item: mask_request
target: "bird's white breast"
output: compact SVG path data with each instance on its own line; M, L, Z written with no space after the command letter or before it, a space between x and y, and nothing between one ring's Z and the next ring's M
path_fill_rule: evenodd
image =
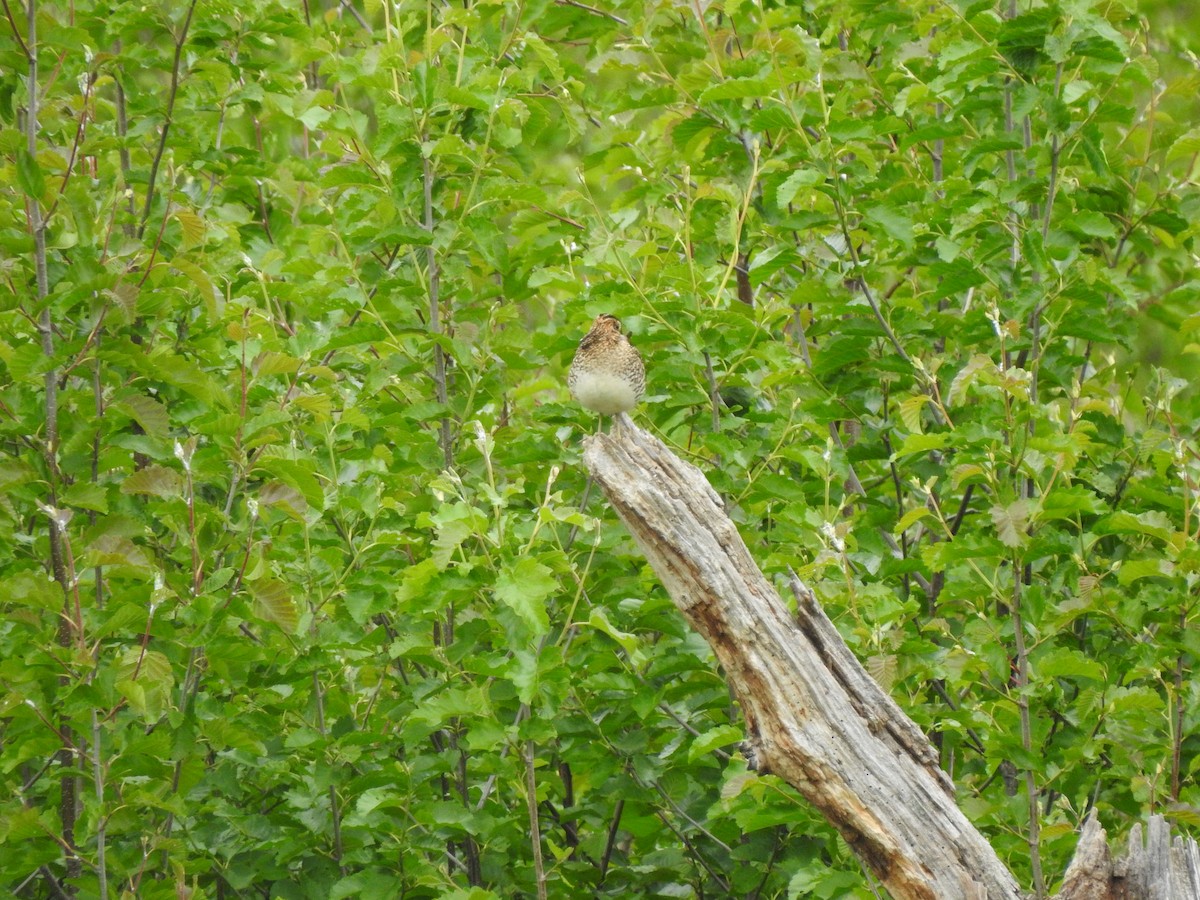
M574 395L577 401L586 408L603 415L610 415L631 410L636 404L638 398L628 378L602 372L587 371L578 374L572 389Z

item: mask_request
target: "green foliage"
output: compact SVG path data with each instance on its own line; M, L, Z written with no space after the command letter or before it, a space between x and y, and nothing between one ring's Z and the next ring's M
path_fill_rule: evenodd
M847 845L786 785L748 772L736 749L742 723L707 647L689 631L581 470L581 437L595 427L561 383L575 343L593 314L619 314L650 363L642 422L704 467L769 574L795 567L820 596L855 652L937 743L965 808L1025 883L1036 881L1031 834L1049 884L1066 868L1076 824L1091 806L1115 832L1154 808L1191 827L1197 802L1196 603L1200 460L1192 370L1197 349L1195 76L1125 3L1031 3L585 4L98 4L40 6L33 49L19 4L0 35L0 270L11 290L0 306L0 886L27 896L51 896L50 877L85 896L474 897L536 894L539 866L551 895L872 897ZM26 145L29 51L38 56L36 152ZM46 296L38 291L35 212L45 217Z

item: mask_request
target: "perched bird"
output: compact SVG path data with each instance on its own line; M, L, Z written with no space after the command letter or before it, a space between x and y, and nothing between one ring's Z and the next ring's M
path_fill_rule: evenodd
M590 330L581 341L568 372L568 386L573 397L584 407L602 415L613 415L631 410L643 396L645 385L645 369L640 355L622 331L619 320L612 315L602 314L595 319Z

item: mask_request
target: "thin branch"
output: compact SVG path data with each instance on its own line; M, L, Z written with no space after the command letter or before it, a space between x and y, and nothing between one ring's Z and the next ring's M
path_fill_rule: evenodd
M547 900L546 875L541 845L541 838L538 814L536 775L534 768L534 742L528 739L525 743L524 759L526 798L530 832L530 838L533 854L538 900Z
M628 26L628 21L614 14L583 3L576 0L555 0L556 5L572 7L577 8L597 16L607 18L623 26Z
M434 374L436 397L439 404L446 408L448 403L447 376L445 352L439 340L442 334L440 303L440 269L433 240L434 224L432 191L433 185L432 165L428 157L422 157L422 168L424 204L424 227L431 237L427 249L427 261L429 290L430 328L435 337L434 348ZM450 422L447 410L440 420L439 435L445 469L449 469L453 462Z
M1013 602L1012 617L1016 650L1016 663L1014 677L1015 701L1018 708L1022 747L1026 754L1032 755L1032 731L1027 688L1029 683L1029 668L1027 650L1023 633L1022 594L1023 579L1018 561L1013 559ZM1029 823L1026 838L1030 854L1030 860L1036 895L1040 899L1046 896L1040 857L1040 830L1038 792L1035 774L1030 766L1025 766L1024 776Z
M57 755L62 772L59 805L63 844L67 851L66 874L68 879L78 878L82 870L75 843L77 779L71 772L74 766L76 750L68 717L62 715L58 730L65 743ZM29 227L34 237L36 296L40 310L37 321L43 353L52 361L55 353L53 324L47 298L49 293L48 286L46 230L39 197L28 197ZM38 145L39 121L37 10L36 0L29 0L27 10L28 103L26 123L27 152L36 159ZM51 364L44 376L45 446L50 494L48 507L57 507L58 469L56 460L59 441L58 418L58 368ZM67 573L62 536L57 517L52 514L49 531L50 566L54 577L64 594L64 610L60 619L57 638L59 646L68 648L72 645L75 629L70 609L70 581ZM73 679L68 673L59 678L63 689L68 689Z
M341 6L350 13L364 30L370 31L371 27L353 4L347 0L339 0Z
M604 851L599 864L599 878L597 882L597 889L604 883L615 846L618 831L624 808L624 798L619 798L614 806L613 817L609 826Z
M20 29L14 19L9 6L7 0L0 0L3 6L5 14L12 30L13 35L24 56L29 59L31 55L29 49L22 38L20 33Z
M159 146L153 159L148 180L147 191L137 235L142 236L149 218L155 193L155 185L162 158L164 154L173 117L173 111L178 89L182 52L196 6L197 0L190 1L183 25L175 43L171 80L166 107L165 119L160 136Z

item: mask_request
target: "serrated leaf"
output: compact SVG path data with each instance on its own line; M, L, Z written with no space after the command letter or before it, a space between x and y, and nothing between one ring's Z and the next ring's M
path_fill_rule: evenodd
M786 178L776 189L776 203L778 208L782 210L787 208L801 188L808 187L821 183L824 179L816 169L806 167L795 172Z
M1037 657L1035 667L1037 675L1044 677L1084 678L1103 683L1106 681L1106 672L1100 662L1073 648L1055 648Z
M922 411L931 398L926 394L916 394L907 398L900 404L899 413L902 422L911 433L920 434L924 431L921 417Z
M274 456L263 456L255 468L266 472L285 484L297 490L312 509L319 511L325 509L325 493L321 482L313 471L313 464L308 461L292 460Z
M273 351L262 351L252 364L252 370L257 377L266 377L271 375L295 373L300 369L302 362L299 358L284 353Z
M76 482L65 491L62 498L64 505L104 513L108 513L107 490L104 486L89 482Z
M170 662L166 656L160 652L150 649L144 650L140 647L130 647L125 650L117 667L117 677L124 679L170 686L173 682L173 670Z
M951 484L956 489L967 479L981 476L985 473L983 467L977 464L961 464L953 468L951 475Z
M952 381L947 393L947 400L951 406L958 406L966 397L968 391L978 376L982 373L993 375L998 375L998 368L992 358L983 354L975 354L961 370L957 373Z
M262 618L276 624L287 634L294 634L299 621L299 614L287 585L280 581L268 578L255 581L249 584L249 590L255 601L257 611Z
M1116 237L1117 229L1114 223L1103 213L1090 210L1078 211L1064 223L1065 227L1072 231L1091 237L1110 239Z
M751 78L737 78L724 81L710 87L700 94L700 103L719 100L753 98L767 96L772 92L770 88L763 80Z
M64 599L63 589L53 579L41 572L32 572L26 571L12 574L0 580L0 603L34 607L46 610L61 610Z
M27 149L22 148L17 151L16 159L17 181L24 194L35 201L40 202L45 191L45 181L39 164L35 157L29 153Z
M130 707L148 722L155 722L162 717L169 697L174 687L173 669L167 657L158 651L137 646L126 649L117 667L116 687L122 694Z
M207 273L199 266L189 260L177 256L171 262L171 266L187 277L196 287L208 317L214 320L219 317L220 301L220 296Z
M742 729L731 725L722 725L696 736L688 750L688 761L692 762L718 748L741 742L745 738Z
M895 454L897 458L918 453L923 453L944 448L951 442L952 434L945 432L929 434L913 434L908 436Z
M39 345L31 341L14 348L5 360L10 376L14 382L36 383L42 380L44 375L53 367L53 360L45 354Z
M558 56L551 47L533 32L526 30L523 35L522 39L526 47L531 48L540 61L552 75L555 83L562 83L565 79L564 71Z
M587 624L600 630L618 643L630 658L634 665L639 665L640 661L644 661L644 655L638 647L638 640L635 634L622 631L614 626L610 621L606 611L601 607L592 608Z
M558 588L558 582L549 568L527 556L513 563L506 564L497 579L494 591L497 598L516 613L529 629L536 640L549 631L549 620L545 602Z
M298 520L303 521L308 506L302 494L295 488L278 481L273 481L266 484L259 490L258 499L261 506L272 506L283 510Z
M1166 162L1171 163L1181 159L1190 159L1200 153L1200 126L1190 130L1173 142L1167 153Z
M931 511L925 506L918 506L905 513L893 528L893 535L900 535L914 524L927 516L931 515Z
M873 680L886 692L890 692L895 682L898 671L898 662L895 654L874 654L865 660L864 667Z
M134 395L126 398L113 405L118 409L126 413L139 424L146 434L159 439L168 437L170 430L169 414L167 408L160 402L146 395Z
M206 230L205 222L197 213L188 209L180 208L175 210L174 215L176 219L180 224L184 240L184 248L190 248L203 242Z
M1032 508L1031 500L1022 498L1006 505L993 505L989 511L999 539L1006 546L1015 548L1020 546L1026 541Z
M88 547L82 558L82 567L94 567L115 565L131 567L149 573L152 561L144 549L134 544L127 536L111 533L104 533L95 538Z
M1101 519L1094 525L1093 530L1098 534L1141 534L1151 536L1164 541L1170 541L1175 532L1170 519L1164 514L1157 511L1135 514L1124 511L1117 511Z
M892 207L881 204L868 208L865 214L867 219L880 225L886 233L894 239L905 244L910 244L914 239L914 225L911 218L901 213Z
M121 493L126 494L147 494L165 498L181 496L184 483L183 477L175 470L159 465L150 465L127 476L121 484Z
M1122 586L1127 586L1138 580L1148 577L1171 577L1174 573L1174 565L1168 560L1160 558L1127 560L1122 562L1117 574L1118 583Z

